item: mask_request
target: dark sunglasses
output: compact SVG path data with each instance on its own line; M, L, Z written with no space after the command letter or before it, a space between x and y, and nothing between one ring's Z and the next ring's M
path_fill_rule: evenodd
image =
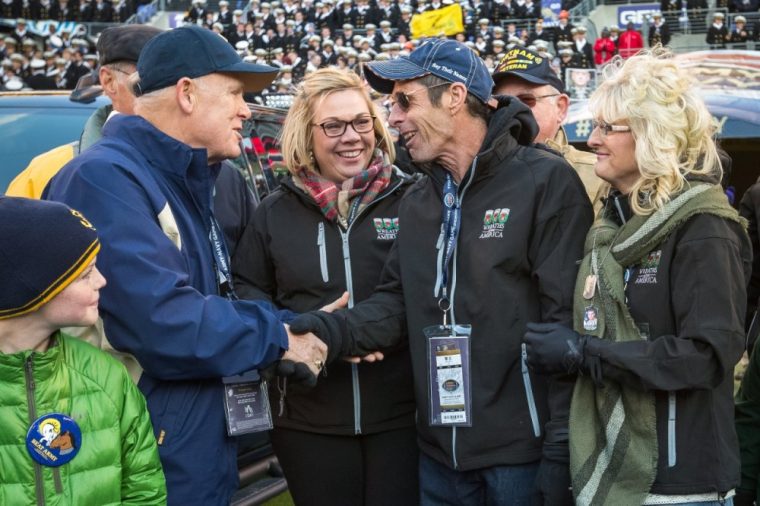
M411 105L410 96L422 90L432 89L437 87L446 85L450 85L451 83L447 82L445 83L441 83L427 87L422 87L417 89L410 92L405 92L399 91L392 94L391 102L390 106L391 110L396 104L400 107L402 111L407 112Z

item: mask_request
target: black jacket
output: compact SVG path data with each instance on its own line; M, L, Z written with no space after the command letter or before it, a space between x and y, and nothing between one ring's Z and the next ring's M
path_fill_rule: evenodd
M346 232L335 223L326 220L315 202L288 178L279 190L262 202L241 238L233 262L237 290L240 298L266 298L279 307L301 312L318 309L339 297L348 288L357 302L369 297L379 280L381 270L396 236L399 200L411 183L411 178L398 171L393 177L388 188L357 216ZM329 366L315 388L309 390L291 382L287 384L282 415L279 415L281 394L276 381L271 382L270 397L275 425L310 432L344 435L375 432L413 426L415 407L408 347L404 345L380 362L352 365L339 360ZM344 254L348 254L351 259L344 263Z
M747 189L739 205L739 214L749 221L748 232L752 244L753 258L752 276L747 291L747 314L745 326L748 330L760 299L760 182L757 182Z
M582 256L583 240L592 220L592 208L579 177L561 157L530 145L537 128L529 109L517 100L507 100L489 121L488 133L473 167L459 186L462 210L461 230L449 272L451 301L455 323L472 325L471 347L472 375L472 427L429 427L425 327L442 324L442 314L434 292L442 211L443 168L435 165L405 196L398 211L402 229L385 266L381 283L373 296L352 309L331 315L318 314L333 331L326 339L335 346L334 335L341 329L340 350L331 350L329 355L362 353L395 345L408 331L418 409L418 431L421 450L438 461L456 469L469 470L492 466L528 463L540 460L545 426L551 433L565 429L570 390L554 383L551 395L545 378L530 374L521 353L521 343L527 322L570 322L577 262ZM505 222L495 224L486 219L496 211L497 216L507 210ZM535 404L533 416L529 404Z
M604 377L642 389L653 390L656 397L658 448L658 470L652 493L671 495L729 491L739 484L740 465L738 444L734 426L733 387L733 370L744 350L745 286L751 271L751 248L746 235L738 224L709 214L700 214L688 220L644 259L632 267L626 289L628 304L633 318L647 340L599 346ZM675 427L669 430L668 419L675 419Z

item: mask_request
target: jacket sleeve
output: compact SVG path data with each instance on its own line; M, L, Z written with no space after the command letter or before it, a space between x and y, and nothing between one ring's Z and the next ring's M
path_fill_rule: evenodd
M114 367L123 372L122 387L124 394L124 402L121 415L122 455L121 461L122 471L121 498L123 505L165 505L167 498L165 478L159 458L158 450L144 398L121 366L114 363Z
M393 350L407 337L407 323L404 297L400 272L399 253L399 240L403 232L399 231L398 236L391 249L382 271L380 284L376 288L372 296L356 305L351 309L338 312L339 316L345 318L348 334L348 338L344 343L342 355L357 356L363 356L374 351Z
M102 245L97 264L109 284L101 291L100 307L108 339L115 348L133 354L147 374L157 379L174 380L213 378L237 374L271 363L287 348L287 333L270 304L247 301L232 301L216 295L205 295L193 287L191 280L202 274L190 272L180 251L163 232L145 190L124 171L114 165L96 166L90 161L74 170L59 174L51 184L47 198L64 202L83 213L97 228Z
M739 488L749 491L756 497L760 492L758 485L760 481L760 432L758 428L760 424L760 353L754 351L751 358L735 400L735 419L736 429L739 441L741 457L741 483Z
M723 219L707 216L697 223L698 217L686 224L690 236L682 235L670 264L671 308L678 335L660 335L648 340L624 342L590 341L591 353L601 358L603 375L640 389L669 391L715 388L730 374L744 351L744 308L746 297L744 273L749 273L749 245L728 238L727 232L713 234L706 230L710 225L707 220L717 223L726 223ZM732 223L728 226L740 228Z
M585 189L576 172L563 160L560 165L551 166L547 183L540 184L536 204L536 223L529 247L529 257L532 269L532 275L538 287L540 306L540 321L546 323L561 323L572 326L573 293L580 260L583 256L583 246L587 232L593 222L593 211ZM546 425L546 444L564 445L567 440L567 427L569 408L574 382L573 377L553 377L548 380L549 395L548 400L550 418ZM563 456L555 460L564 460Z
M328 345L328 364L341 356L362 356L375 351L394 351L406 339L407 333L405 306L399 273L398 250L399 239L397 238L389 253L381 275L381 281L371 296L351 308L330 313L315 311L304 315L291 325L295 332L306 331L313 332Z
M739 208L740 215L747 219L749 223L748 228L748 232L752 246L753 256L753 262L752 275L747 290L747 316L745 322L745 328L748 330L755 311L758 307L758 301L760 298L760 242L759 231L760 221L757 216L760 212L760 184L756 183L749 188L745 193L740 203Z

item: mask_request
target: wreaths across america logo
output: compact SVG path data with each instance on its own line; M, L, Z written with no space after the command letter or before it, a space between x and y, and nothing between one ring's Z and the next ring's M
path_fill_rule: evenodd
M478 239L503 238L503 230L509 218L510 212L510 208L499 208L497 209L490 209L485 211L483 223L483 229Z

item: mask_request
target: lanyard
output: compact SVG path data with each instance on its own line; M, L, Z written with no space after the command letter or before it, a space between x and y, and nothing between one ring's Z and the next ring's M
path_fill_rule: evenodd
M212 214L210 217L210 230L209 237L214 255L214 259L216 274L219 290L219 294L231 300L238 300L233 288L230 270L230 260L226 245L222 237L221 231L218 223Z
M439 301L439 306L445 312L449 309L449 302L447 289L448 279L448 267L455 251L461 223L461 210L459 197L457 195L457 186L453 181L450 174L446 174L446 180L444 184L443 191L442 224L442 242L443 254L441 258L441 277L440 282L441 292L441 298Z

